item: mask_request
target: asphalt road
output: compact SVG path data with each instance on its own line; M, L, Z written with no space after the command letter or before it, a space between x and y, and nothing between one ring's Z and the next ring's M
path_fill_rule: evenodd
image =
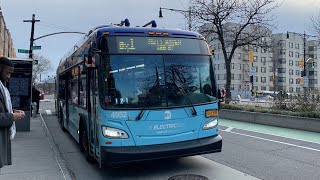
M254 177L261 179L281 179L285 180L300 179L316 180L320 179L320 135L315 133L259 125L255 125L225 120L221 120L220 125L220 133L223 138L223 149L221 153L207 154L207 155L182 158L176 160L156 161L136 164L114 169L99 168L94 164L88 164L79 150L78 146L68 133L63 133L55 115L53 101L47 96L48 100L40 103L41 112L58 148L65 159L73 175L77 179L161 179L167 179L173 175L184 174L195 174L204 176L210 179L254 179Z

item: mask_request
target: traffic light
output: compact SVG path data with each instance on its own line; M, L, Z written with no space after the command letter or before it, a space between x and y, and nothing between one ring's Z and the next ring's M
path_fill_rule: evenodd
M315 61L313 61L311 67L311 68L315 68Z
M210 49L210 53L212 58L215 58L214 49Z

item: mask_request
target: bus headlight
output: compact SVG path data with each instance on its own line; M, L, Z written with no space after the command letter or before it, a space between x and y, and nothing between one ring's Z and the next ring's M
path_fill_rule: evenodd
M217 126L218 122L218 119L214 118L215 119L212 119L206 123L204 124L203 129L204 130L208 130L213 128Z
M102 131L103 135L107 138L123 139L124 139L128 138L128 134L124 131L119 129L103 126L102 127Z

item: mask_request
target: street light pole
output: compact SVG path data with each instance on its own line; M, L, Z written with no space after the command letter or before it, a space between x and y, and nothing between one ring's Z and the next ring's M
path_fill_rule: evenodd
M163 18L162 11L162 9L167 10L169 10L175 12L179 12L181 13L187 18L188 22L188 28L191 32L192 27L191 20L191 16L192 12L190 7L189 6L189 10L183 10L168 8L161 8L160 6L159 14L159 18ZM186 14L184 13L188 13L188 17Z

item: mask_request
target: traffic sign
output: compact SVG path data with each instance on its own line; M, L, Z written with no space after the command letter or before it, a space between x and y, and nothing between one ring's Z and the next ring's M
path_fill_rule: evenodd
M32 50L40 50L41 48L41 46L32 46Z
M256 67L250 67L250 71L249 72L250 76L257 76Z
M23 49L18 49L18 53L29 53L29 50Z

